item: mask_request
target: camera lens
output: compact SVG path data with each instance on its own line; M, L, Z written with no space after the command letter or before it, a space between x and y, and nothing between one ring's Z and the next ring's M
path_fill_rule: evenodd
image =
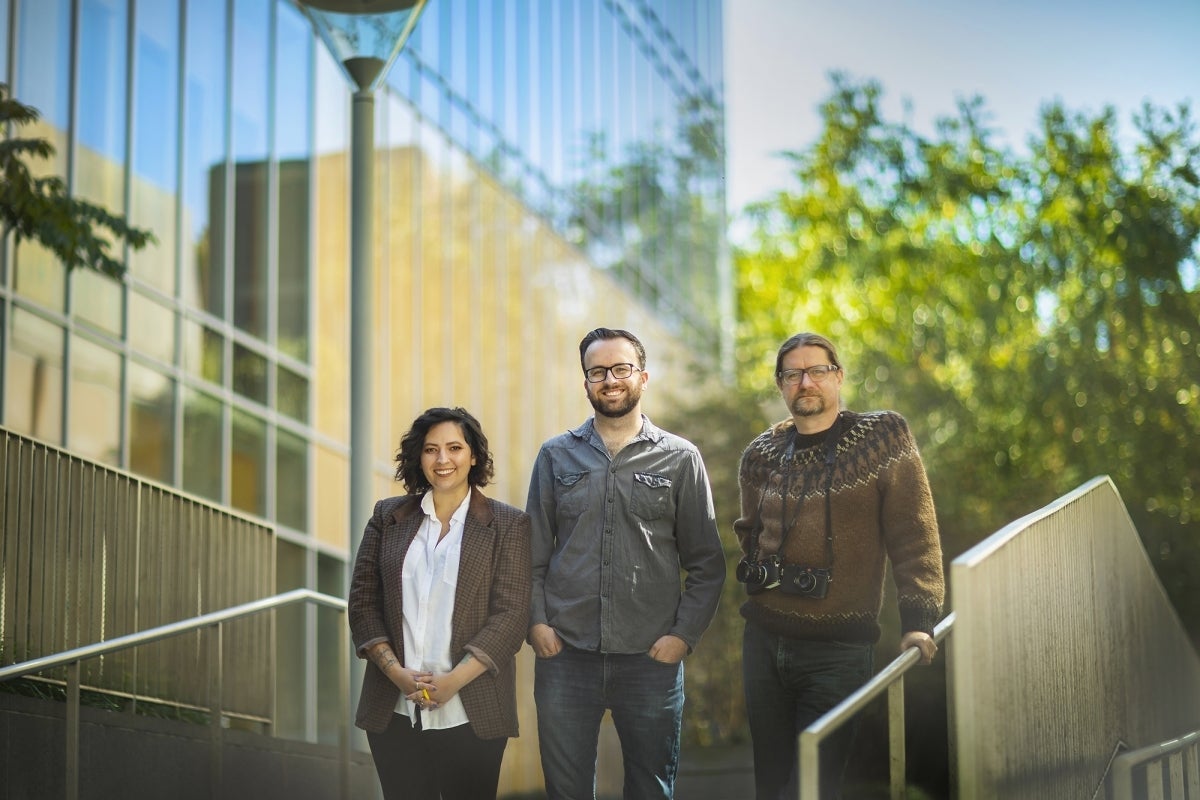
M736 577L739 582L750 584L756 584L763 583L766 578L766 573L765 569L762 565L745 561L738 563Z
M812 572L806 570L802 572L797 576L796 585L799 590L806 592L812 591L815 587L816 583L816 579Z

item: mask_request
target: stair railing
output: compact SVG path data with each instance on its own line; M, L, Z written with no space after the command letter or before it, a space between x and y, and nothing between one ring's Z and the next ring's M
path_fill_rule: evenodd
M891 800L898 800L906 795L906 782L904 674L920 662L920 651L915 647L910 647L861 687L810 725L800 734L798 747L800 776L799 795L802 800L814 800L820 796L819 751L822 742L883 693L887 691L890 793ZM950 634L956 615L952 612L934 627L934 641L940 642Z
M210 724L210 774L213 799L221 797L223 715L222 711L223 667L222 647L224 623L302 602L328 607L345 614L347 601L306 589L297 589L288 592L112 639L0 668L0 682L38 673L58 667L66 667L68 675L66 693L66 759L65 772L67 800L79 800L80 665L83 661L199 630L207 630L208 658L208 689ZM350 799L349 655L339 658L339 694L342 706L338 727L340 754L339 774L340 796L345 800ZM344 624L339 626L339 650L345 654L349 654L348 627Z

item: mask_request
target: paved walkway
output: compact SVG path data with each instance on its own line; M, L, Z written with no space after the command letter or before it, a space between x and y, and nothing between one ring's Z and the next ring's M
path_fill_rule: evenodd
M675 795L678 800L752 800L754 792L752 758L749 745L703 749L683 746Z

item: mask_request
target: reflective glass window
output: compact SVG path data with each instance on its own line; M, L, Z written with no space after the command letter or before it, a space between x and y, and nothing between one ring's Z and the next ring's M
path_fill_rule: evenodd
M112 208L123 205L123 183L121 171L125 148L127 33L127 0L81 0L79 14L81 29L87 33L79 37L78 130L80 148L76 191ZM101 166L89 171L87 160L100 158Z
M136 3L134 41L133 142L130 220L134 225L152 230L158 241L130 254L130 268L133 274L169 295L175 294L176 221L179 99L178 95L179 61L179 0L160 0L152 3Z
M234 269L233 299L234 325L261 339L267 339L269 286L268 279L268 187L269 174L267 161L259 159L237 164L235 168Z
M24 239L13 247L13 288L21 295L56 311L65 310L65 297L66 271L53 252L45 248L38 242L28 239Z
M267 425L262 419L235 408L232 413L231 449L229 467L230 493L230 504L244 511L261 516L266 516L267 488L266 484L267 466L266 451Z
M38 109L44 125L54 129L58 135L53 142L57 150L57 161L65 165L65 134L69 121L71 0L42 0L21 3L16 41L21 43L17 50L16 85L14 96L22 102ZM31 128L25 128L25 135L33 135ZM61 168L53 171L63 172Z
M62 443L63 358L64 331L60 326L19 308L13 308L8 335L4 380L4 424L13 430L56 444Z
M308 484L309 469L308 444L304 438L281 429L277 431L276 448L276 485L275 490L276 520L281 524L299 531L307 531L307 499L311 495Z
M184 369L189 373L218 385L224 382L224 336L202 324L191 320L183 320L183 335L182 360Z
M183 474L182 486L184 490L218 502L222 500L223 407L215 397L203 392L187 389L183 396L183 450L182 454Z
M130 344L134 349L163 363L169 365L174 363L175 335L174 312L155 299L135 290L129 293L129 315L128 336Z
M174 425L174 381L168 376L156 370L132 361L128 364L129 427L129 469L149 478L168 484L173 480Z
M0 82L8 83L8 27L9 5L8 0L0 0Z
M79 336L72 336L71 343L68 428L67 447L79 455L116 465L120 460L121 409L120 404L121 356L116 352Z
M292 371L280 366L277 369L277 407L280 412L302 422L308 422L308 380Z
M226 87L226 20L224 3L188 3L186 20L184 122L183 250L182 297L189 304L218 316L224 316L224 279L225 133L227 118Z
M267 404L267 358L236 342L233 346L233 367L232 382L234 391L263 405Z
M233 82L232 123L233 156L237 164L234 203L234 323L240 328L265 340L267 336L269 286L268 281L268 172L267 167L270 58L270 5L264 0L236 0L233 33L233 73L238 78Z
M313 76L313 40L309 23L290 2L280 0L276 65L275 131L276 137L275 149L278 160L278 239L277 346L285 353L302 361L309 358L310 297L309 259L311 166L308 155L312 152L312 109L310 88Z
M71 271L70 276L72 296L72 308L75 316L115 336L121 336L123 311L122 304L122 284L116 280L91 269L80 268Z

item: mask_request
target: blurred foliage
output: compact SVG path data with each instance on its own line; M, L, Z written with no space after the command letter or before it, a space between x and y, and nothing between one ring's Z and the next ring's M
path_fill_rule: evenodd
M847 368L843 395L850 409L895 408L908 418L922 451L938 508L946 562L1007 524L1100 475L1110 475L1121 493L1159 575L1193 640L1200 642L1200 512L1196 499L1200 462L1191 448L1200 435L1200 148L1193 114L1186 105L1170 110L1146 105L1134 118L1134 133L1119 139L1116 112L1074 113L1059 104L1046 105L1020 153L1000 144L981 99L963 102L927 136L882 116L880 85L836 76L822 110L823 132L809 148L789 153L796 186L749 210L754 234L735 256L739 322L737 387L721 387L663 424L700 445L710 472L726 547L737 506L736 469L741 449L765 425L763 402L773 401L772 419L784 417L771 377L777 346L792 333L809 329L832 337ZM688 669L689 738L744 737L744 720L727 717L740 712L740 587L731 574L726 602Z
M893 408L907 415L920 444L934 490L948 559L997 529L1100 474L1111 475L1145 540L1168 591L1194 637L1200 641L1200 595L1188 590L1188 575L1197 576L1200 467L1188 444L1200 434L1200 141L1188 106L1171 111L1147 106L1135 117L1136 140L1126 154L1119 145L1116 115L1110 108L1095 116L1069 112L1059 104L1045 106L1022 155L998 145L981 99L961 103L956 116L940 120L932 138L882 118L879 85L834 77L832 93L822 107L824 132L810 149L790 154L799 186L754 209L757 236L737 257L740 375L746 386L768 386L775 348L799 329L829 334L847 363L846 400L852 408Z
M113 214L101 206L70 196L62 179L53 175L37 177L27 162L48 159L55 151L49 140L38 138L22 138L4 135L0 143L0 239L12 231L18 243L24 238L36 241L49 250L69 269L85 267L119 280L125 273L124 257L112 251L123 242L136 251L156 240L151 232L128 225L124 217ZM0 134L8 134L9 130L35 123L40 118L37 110L10 97L7 85L0 83Z

